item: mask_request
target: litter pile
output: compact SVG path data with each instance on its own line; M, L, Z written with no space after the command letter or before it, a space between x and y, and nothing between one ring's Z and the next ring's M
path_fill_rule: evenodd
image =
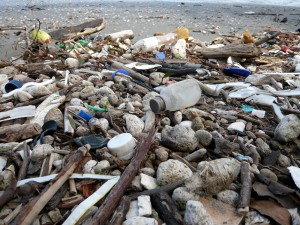
M94 21L46 33L38 28L29 33L26 29L25 54L11 61L0 61L1 104L0 109L0 224L123 224L127 225L162 224L237 224L300 224L299 208L300 202L300 142L298 138L300 134L300 35L271 31L254 35L245 29L243 35L220 37L208 44L190 37L188 28L179 27L167 34L161 34L133 42L134 34L130 29L103 36L101 30L105 28L105 20L101 18Z

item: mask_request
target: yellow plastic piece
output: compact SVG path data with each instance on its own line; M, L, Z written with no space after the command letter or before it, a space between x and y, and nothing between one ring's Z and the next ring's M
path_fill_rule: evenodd
M50 43L51 41L51 36L46 32L42 30L36 30L36 29L32 31L32 37L33 41L42 43L42 44L46 43Z
M173 32L174 33L176 33L178 37L178 39L185 39L187 41L189 37L189 29L184 27L180 27L176 28Z

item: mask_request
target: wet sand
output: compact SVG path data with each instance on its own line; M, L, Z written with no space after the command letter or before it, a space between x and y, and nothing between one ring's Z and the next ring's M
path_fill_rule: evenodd
M300 28L300 7L292 7L261 5L224 4L196 3L154 2L106 2L85 4L81 3L46 5L36 5L36 8L14 7L4 7L0 8L0 26L16 25L21 27L25 24L29 27L33 26L36 22L37 17L41 22L41 28L47 31L50 31L57 27L61 27L75 25L100 17L104 17L106 21L106 28L101 32L103 35L127 29L131 29L135 32L135 40L149 36L156 32L169 32L178 27L187 27L191 31L190 35L202 41L210 41L221 35L231 35L236 34L241 35L245 27L252 33L262 32L265 30L280 30L284 32L294 32ZM17 56L21 54L22 50L17 44L23 37L16 37L13 32L8 31L4 32L0 32L0 59L7 59L13 56ZM287 23L276 22L274 17L278 17L280 21L286 17ZM249 15L250 11L255 14Z

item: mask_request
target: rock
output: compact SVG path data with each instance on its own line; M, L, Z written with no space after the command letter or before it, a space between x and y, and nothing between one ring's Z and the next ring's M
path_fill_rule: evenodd
M83 171L84 173L91 174L95 174L95 173L94 169L98 162L95 160L89 160L84 166Z
M150 200L150 196L146 195L142 195L138 197L138 215L141 216L150 216L152 213L152 208Z
M123 222L123 225L158 225L158 222L154 219L152 218L142 217L136 216L138 217L132 217L129 219Z
M78 59L72 58L68 58L65 60L65 64L70 68L75 68L79 67L79 63Z
M272 171L268 169L264 168L260 170L261 175L262 175L266 177L271 181L277 182L278 180L278 178L276 174Z
M236 122L231 124L230 124L227 129L229 130L227 131L233 131L241 133L243 133L245 129L245 123L241 122Z
M113 176L121 176L122 172L119 170L112 170L114 171L110 172L110 175ZM142 188L141 187L141 189L142 189Z
M122 118L126 120L126 125L127 131L133 135L135 137L139 137L142 132L144 128L144 122L138 117L134 115L129 114L125 114Z
M18 69L13 66L7 66L5 67L0 69L0 74L5 74L7 75L9 79L16 75L17 73L18 75Z
M164 117L163 119L162 117L161 124L163 126L167 125L170 126L171 122L171 121L168 117Z
M154 189L158 187L158 185L156 179L152 177L142 173L140 174L141 178L141 185L147 190Z
M54 108L50 110L45 117L44 122L45 123L51 120L52 120L56 121L58 126L61 127L63 127L64 117L63 119L63 114L61 110L57 108Z
M135 201L131 201L130 204L129 209L126 215L126 218L127 220L133 217L134 217L138 216L139 212L138 211L138 202L136 199Z
M115 94L109 94L108 96L108 100L111 105L116 107L117 106L118 106L120 102L118 96Z
M142 191L143 189L141 182L141 176L139 175L137 176L135 176L131 183L131 188L136 191Z
M261 138L257 138L255 142L257 147L257 151L259 152L261 156L266 157L264 156L269 156L272 152L272 151L267 143L262 140Z
M286 168L290 166L291 166L291 162L290 158L289 158L286 156L282 154L280 154L280 155L277 162L278 162L279 166Z
M174 128L166 125L162 131L162 144L168 147L175 149L179 151L189 152L194 150L197 146L198 145L198 141L196 137L195 138L195 133L191 128L183 127L185 126L176 125Z
M146 117L145 120L144 132L147 132L145 133L149 132L152 127L155 123L155 113L151 111L147 111L145 117Z
M155 170L154 169L149 167L145 167L145 168L140 169L141 174L142 173L153 177L155 174Z
M274 132L274 135L275 139L281 142L286 143L291 141L297 138L300 134L300 119L294 114L289 114L282 119L276 128Z
M113 90L110 88L106 86L104 86L100 88L97 90L97 94L98 93L105 96L114 95L115 94Z
M107 174L107 168L111 166L110 165L109 161L105 160L101 160L103 161L100 161L95 165L94 170L95 174Z
M210 161L203 161L199 163L197 169L198 171L192 176L185 181L185 185L189 191L192 191L196 193L200 193L203 191L210 194L216 194L223 190L228 189L232 182L236 180L240 172L240 163L238 160L231 158L223 158Z
M94 96L96 94L95 90L93 86L88 86L84 88L80 93L81 98L85 99L91 96Z
M49 212L48 213L49 216L52 222L55 223L59 222L59 221L64 218L62 216L59 209L57 208L55 208L55 209Z
M83 80L79 75L71 74L69 76L69 80L71 84L80 84L84 81Z
M83 106L83 101L81 99L77 98L72 98L70 101L70 106Z
M193 173L189 167L183 163L177 160L169 159L168 161L160 163L157 170L157 181L159 185L164 185L172 183L178 181L183 180L192 176Z
M202 148L198 150L197 150L190 154L184 157L184 159L185 159L189 162L193 161L197 161L204 157L207 152L207 150L203 148Z
M164 79L165 74L161 72L153 72L151 73L150 74L150 78L156 82L160 84L160 83L163 84L165 84L168 80L169 82L169 77L165 77Z
M38 161L42 160L52 153L54 150L54 149L51 145L47 144L43 144L39 145L36 145L33 149L33 150L31 154L31 160L34 161Z
M204 129L204 125L201 118L197 116L197 117L194 118L192 122L193 123L192 128L194 131L198 131L199 130Z
M189 192L186 187L178 187L173 191L172 198L177 204L180 210L181 209L185 209L187 201L192 200L198 200L200 196L192 192Z
M193 124L193 122L188 120L186 120L181 122L180 121L179 125L182 126L189 128L192 128Z
M160 147L156 149L155 152L157 159L163 162L168 160L168 151L164 150L166 149L162 147Z
M237 205L239 198L239 194L237 192L230 190L227 190L223 191L217 194L217 199L221 201L234 207L234 209Z
M184 219L187 225L214 225L213 221L211 217L207 212L203 205L200 201L189 200L186 205L186 209L184 215Z
M213 137L211 136L213 135L209 134L211 133L205 130L197 130L195 135L200 144L204 146L209 146L211 142Z

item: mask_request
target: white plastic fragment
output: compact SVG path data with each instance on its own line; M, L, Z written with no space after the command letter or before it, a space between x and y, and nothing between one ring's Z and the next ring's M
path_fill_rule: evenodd
M294 181L294 182L299 189L300 189L300 168L294 166L290 166L289 168L288 166L288 169Z
M253 112L252 110L251 115L257 116L259 118L264 118L266 113L267 112L263 110L259 110L253 109Z
M10 110L4 112L0 112L0 122L1 122L14 119L29 117L33 117L35 115L36 107L33 105L28 105L30 106L26 106L14 108Z
M118 182L119 178L120 177L117 177L110 180L109 180L105 183L95 192L77 206L73 212L70 215L64 222L63 225L65 225L76 224L76 223L84 214L88 209L94 205L108 193L114 185Z

